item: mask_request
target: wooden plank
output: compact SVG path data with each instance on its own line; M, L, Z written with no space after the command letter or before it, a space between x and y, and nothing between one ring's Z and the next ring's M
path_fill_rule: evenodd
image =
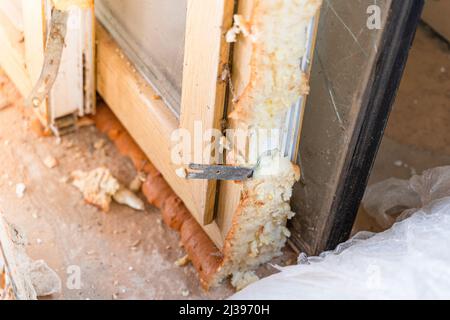
M438 0L436 1L426 1L423 14L422 19L436 31L446 38L450 42L450 1L446 0Z
M37 113L44 125L55 125L58 119L73 114L78 114L82 116L95 110L95 72L90 65L94 65L94 8L86 8L72 7L67 9L68 13L67 32L65 36L65 45L62 55L57 78L46 100L39 109ZM46 36L46 30L50 29L52 2L48 0L22 0L26 46L26 58L32 84L36 84L41 74L44 61Z
M234 96L239 97L243 92L249 83L251 74L251 57L253 45L250 37L242 37L235 43L233 51L232 80L234 91L230 93L228 109L229 113L233 112L234 104L233 102ZM218 201L218 208L216 220L225 239L232 225L232 220L241 199L242 184L229 181L221 181L219 186ZM246 1L239 1L238 14L242 15L245 20L250 21L252 16L255 0L250 0ZM231 128L233 128L233 123L231 123Z
M230 46L225 39L225 34L232 24L232 18L234 7L234 0L219 0L213 1L193 0L188 2L183 84L181 107L180 127L188 130L195 140L195 125L201 123L203 128L202 136L207 129L221 129L221 121L224 117L224 109L226 89L226 81L221 80L221 75L229 60L229 52ZM193 196L201 217L201 223L208 224L213 221L216 195L216 181L194 180L190 183L196 191ZM211 163L211 159L195 159L195 148L201 148L205 145L194 142L192 146L191 159L197 163Z
M67 30L65 38L65 47L61 59L60 70L50 94L50 98L49 102L50 106L52 123L58 119L71 114L77 114L80 116L91 113L95 110L95 72L94 68L95 62L95 31L94 8L85 8L73 7L68 10L68 17Z
M124 125L152 162L163 175L169 184L180 197L193 215L199 222L201 217L198 211L196 201L193 195L197 192L187 180L181 179L175 173L177 166L170 161L172 143L170 139L172 132L178 128L179 124L175 116L158 96L156 92L132 66L131 62L125 57L122 51L104 28L98 23L96 28L97 44L97 89L111 109ZM203 228L220 249L223 245L223 239L217 224L213 223Z
M62 54L59 72L53 87L49 95L51 116L52 120L77 112L77 110L83 110L84 101L83 88L83 62L82 47L84 44L80 39L82 34L83 22L82 10L76 8L69 10L69 15L67 27L67 32L65 38L65 47Z
M23 13L24 27L26 65L28 72L28 76L31 82L32 86L36 83L40 75L44 61L45 41L46 26L44 8L44 0L21 0ZM49 116L48 101L44 101L36 113L42 123L47 125L49 122ZM26 97L31 93L31 87L30 90L23 95Z
M7 274L11 283L14 296L18 300L36 300L37 296L31 280L28 274L27 269L29 262L25 252L26 241L22 234L12 225L5 220L2 213L0 211L0 253L4 258Z

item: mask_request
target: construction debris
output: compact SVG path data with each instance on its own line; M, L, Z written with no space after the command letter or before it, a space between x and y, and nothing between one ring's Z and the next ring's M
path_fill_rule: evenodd
M141 242L141 239L137 239L137 240L133 242L130 246L130 249L134 251L136 251Z
M237 291L239 291L243 289L253 283L259 280L259 278L253 271L249 271L247 272L238 272L233 274L232 277L231 284L235 287Z
M17 197L19 198L23 198L25 194L26 189L26 185L23 183L18 183L16 186L15 190L16 194Z
M129 190L124 188L120 188L114 195L113 193L113 198L117 203L121 204L126 205L134 209L139 211L143 211L145 209L145 205L144 203L136 194Z
M10 295L12 300L14 298L25 300L33 300L39 297L46 297L61 292L62 287L60 277L42 260L35 261L28 256L25 249L28 242L25 235L16 227L5 220L0 213L0 238L1 248L5 258L5 263L8 267L8 271L13 273L8 276L14 277L14 286L13 291ZM0 295L2 294L0 289Z
M8 99L2 96L1 98L0 96L0 110L6 109L7 108L11 106L12 105L8 100Z
M80 170L72 172L71 176L73 180L72 184L82 192L86 202L100 208L103 212L108 212L110 208L110 204L112 200L112 196L120 189L120 183L114 178L108 168L100 167L89 172L85 172Z
M188 255L186 255L176 261L175 264L175 265L179 267L183 267L187 265L190 261L190 259Z
M95 123L91 118L87 117L82 117L77 120L77 127L81 128L84 127L93 126Z
M141 190L142 185L145 181L147 177L145 173L141 172L136 175L136 176L130 183L128 187L131 191L136 193L137 192Z
M118 181L111 173L109 169L101 167L89 172L77 171L72 172L71 176L73 180L72 184L82 192L87 203L91 204L99 208L105 212L109 211L111 201L114 199L118 204L126 205L135 210L142 211L145 209L145 204L134 192L122 186Z
M52 169L58 166L58 162L56 158L50 155L46 157L43 162L47 168Z
M68 182L70 179L70 177L66 176L62 176L59 180L59 182L64 184Z
M182 289L181 291L181 295L184 297L188 297L190 295L190 291L187 289Z
M245 37L249 36L251 32L250 31L250 26L248 22L246 21L242 15L234 15L234 24L231 29L230 28L226 34L226 41L229 43L233 43L237 41L237 37L240 33L241 34Z
M54 270L53 270L42 260L37 260L39 261L34 261L29 264L28 270L31 281L34 288L38 297L44 297L53 295L61 292L62 285L59 277Z
M6 288L6 272L4 264L2 259L0 256L0 292ZM1 296L1 292L0 294Z
M11 285L8 280L7 274L6 273L6 269L1 257L0 255L0 301L5 300L13 300L14 296Z
M97 150L103 149L106 143L106 140L102 139L97 140L94 144L94 148Z

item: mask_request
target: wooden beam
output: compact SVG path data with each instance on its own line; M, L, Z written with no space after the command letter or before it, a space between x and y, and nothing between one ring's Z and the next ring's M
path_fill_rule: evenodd
M251 56L253 49L253 44L250 37L242 37L234 44L232 72L231 72L234 91L229 93L233 96L229 100L228 110L230 114L234 107L234 96L239 97L244 91L250 81L251 71ZM242 184L229 181L220 181L220 190L218 194L218 210L216 219L224 238L226 237L232 225L232 220L240 202L242 190ZM250 0L246 1L239 1L238 13L247 21L251 21L255 0ZM242 154L247 154L244 150ZM230 127L233 128L233 122Z
M230 46L225 39L225 34L231 26L234 7L234 1L230 0L205 1L201 0L188 0L183 81L180 127L189 131L192 137L195 137L195 125L201 123L203 131L201 135L208 130L221 128L221 121L224 117L224 109L226 90L226 81L221 80L221 75L229 61ZM201 216L200 220L202 224L208 225L213 221L216 196L216 182L204 180L191 180L192 189L196 190L193 196ZM210 140L205 143L192 145L191 159L197 163L211 162L211 157L206 158L194 159L195 149L203 148Z
M21 0L23 13L25 45L25 61L29 79L31 83L31 88L24 94L24 99L31 93L32 87L38 81L44 62L45 40L46 26L44 10L44 0ZM48 101L46 100L39 108L36 113L42 123L45 124L49 124L49 116Z
M37 295L27 269L28 267L29 259L25 252L26 241L20 232L12 225L5 220L2 213L0 213L0 254L4 258L7 274L11 283L15 298L19 300L37 300Z
M105 29L97 22L96 34L97 38L97 89L105 101L127 129L131 135L161 173L172 188L180 197L196 219L200 222L201 216L198 211L198 206L193 195L197 192L188 181L180 178L176 173L177 166L170 161L172 143L170 139L172 132L180 126L174 115L144 78L133 68L131 63ZM213 223L203 228L220 249L223 245L223 239L217 224Z

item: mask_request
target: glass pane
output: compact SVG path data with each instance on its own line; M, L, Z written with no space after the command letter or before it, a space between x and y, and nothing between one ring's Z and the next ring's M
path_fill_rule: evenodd
M99 18L133 62L137 68L155 88L177 116L180 110L184 47L187 4L187 0L97 0L96 5L96 13Z
M296 185L293 193L292 210L298 213L292 221L292 241L308 254L315 254L325 248L323 241L328 235L324 221L330 221L330 209L340 186L341 173L345 167L349 148L358 123L359 115L364 111L362 99L366 91L369 76L373 69L378 53L383 47L382 38L385 28L370 30L367 26L367 8L374 4L374 0L349 1L345 0L330 0L324 2L322 7L316 48L310 83L311 89L305 110L299 154L297 162L302 168L302 183ZM391 8L392 0L377 0L376 3L379 7L385 24Z

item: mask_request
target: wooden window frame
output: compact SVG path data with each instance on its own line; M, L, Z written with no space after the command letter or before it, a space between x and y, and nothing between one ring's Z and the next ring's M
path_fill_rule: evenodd
M166 180L218 248L222 249L234 216L242 195L242 185L231 182L220 182L201 180L184 180L175 173L180 166L171 162L172 144L171 137L173 132L180 128L188 130L194 137L194 122L200 121L204 129L221 129L222 121L227 116L224 111L233 109L232 99L227 99L227 80L223 78L224 71L231 69L234 94L239 95L249 83L250 69L249 61L252 50L251 38L243 39L233 46L233 59L230 59L230 45L226 41L226 34L233 22L233 15L235 11L249 19L252 11L253 1L241 1L236 9L235 0L188 0L187 5L184 63L180 117L178 118L158 95L157 90L150 85L143 75L136 70L133 63L101 23L97 22L95 27L96 41L96 58L97 91ZM0 51L0 64L16 84L23 95L27 96L39 74L44 55L44 21L43 0L16 0L24 3L24 43L15 43L4 41L6 50ZM5 37L4 24L0 19L0 40L10 40ZM215 218L211 224L203 223L211 220L213 214ZM42 113L48 113L47 107Z
M224 111L226 91L226 81L222 80L221 76L229 61L230 46L225 39L226 32L231 27L234 7L234 0L218 0L212 1L188 0L187 13L183 83L180 118L178 120L163 100L158 98L157 93L135 69L133 65L107 31L100 23L96 23L97 63L97 90L109 106L184 203L209 236L220 249L223 245L224 237L216 221L204 226L205 217L214 214L216 195L216 182L203 180L182 180L176 173L177 166L171 162L172 133L179 128L186 129L193 135L195 121L200 121L205 129L220 129ZM4 41L6 49L0 52L2 64L23 95L27 96L39 75L44 55L45 14L43 8L43 0L20 0L23 4L24 26L24 43L13 47L10 41ZM49 110L45 103L38 114L44 123ZM5 32L0 31L0 40L7 40ZM0 29L5 29L5 23L0 23Z
M199 120L206 129L219 128L223 118L226 92L226 82L221 79L221 75L229 60L230 47L225 40L225 34L231 26L234 7L234 1L228 0L205 1L199 0L189 0L187 8L183 84L180 119L179 121L163 100L159 99L156 92L134 68L129 60L101 24L97 23L97 89L106 102L184 203L209 236L220 249L223 245L224 237L216 221L207 225L203 224L205 217L214 213L216 189L216 182L203 180L182 180L175 172L181 166L171 163L172 144L171 136L174 131L180 128L188 130L194 137L194 123ZM131 104L134 112L129 112Z

